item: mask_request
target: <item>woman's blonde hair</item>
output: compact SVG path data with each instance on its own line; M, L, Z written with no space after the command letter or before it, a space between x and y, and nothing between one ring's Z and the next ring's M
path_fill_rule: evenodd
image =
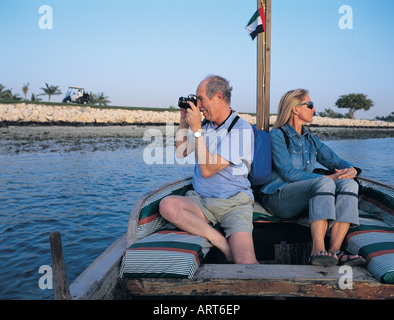
M274 128L278 128L281 127L287 123L290 119L292 115L292 108L296 105L301 103L303 97L308 94L308 91L304 89L297 89L295 90L291 90L284 94L281 99L279 105L277 117L277 119L274 125Z

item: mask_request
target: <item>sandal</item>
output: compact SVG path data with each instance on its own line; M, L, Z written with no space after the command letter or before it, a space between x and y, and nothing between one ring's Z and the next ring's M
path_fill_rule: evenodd
M358 256L355 258L350 258L350 255L345 253L345 252L339 250L332 254L337 256L340 265L359 266L361 266L365 264L366 262L366 260L360 256L356 255ZM347 257L346 260L342 260L343 257Z
M330 255L322 255L329 252L321 250L319 251L317 251L310 256L308 260L308 264L312 265L323 266L333 266L337 265L339 260L336 258Z

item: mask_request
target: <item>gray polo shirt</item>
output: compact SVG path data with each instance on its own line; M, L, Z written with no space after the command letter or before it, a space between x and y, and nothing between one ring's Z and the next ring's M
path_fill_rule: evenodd
M216 154L230 162L230 165L208 178L203 178L198 164L196 161L193 178L193 184L194 190L204 197L208 197L227 198L241 191L247 193L253 200L253 195L248 178L248 175L253 158L253 148L254 136L252 128L249 123L241 118L236 122L228 134L228 129L233 120L238 115L234 111L225 122L221 126L216 127L210 122L206 123L202 128L207 147L211 155Z

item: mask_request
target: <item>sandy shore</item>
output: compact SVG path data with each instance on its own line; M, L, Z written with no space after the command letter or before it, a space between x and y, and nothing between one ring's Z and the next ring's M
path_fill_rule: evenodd
M129 125L119 126L115 125L105 126L40 126L34 125L32 126L9 126L0 128L0 140L32 140L39 141L57 139L61 138L66 139L72 139L77 138L81 139L108 138L142 138L145 133L153 132L151 130L160 131L164 138L177 130L177 125L172 127L163 125L150 126L140 125ZM320 138L324 140L331 139L358 139L379 138L394 137L394 128L383 128L337 127L310 126L309 131L315 134Z
M88 139L93 138L107 138L111 137L132 138L141 138L147 130L152 129L160 130L165 135L165 126L145 126L143 125L139 126L135 125L127 126L118 126L114 125L108 126L43 126L32 125L34 126L9 126L0 128L0 139L13 140L29 139L40 140L47 140L61 138L84 138Z
M0 104L0 141L21 140L42 141L61 138L66 140L75 138L82 139L109 138L141 138L147 130L152 129L159 130L165 138L167 132L175 132L179 121L179 111L157 111L113 109L101 109L88 107L56 105L40 105L21 103L17 104ZM321 118L316 116L309 126L309 130L323 139L336 139L357 138L361 139L374 138L394 137L394 123L374 120L361 120ZM256 123L256 116L242 113L239 115L252 125ZM271 114L269 123L273 124L276 120L276 116Z
M167 123L179 123L179 110L169 111L132 110L109 108L97 108L67 105L51 105L29 104L22 103L14 104L0 104L0 123L2 126L13 125L72 125L76 126L93 125L163 125ZM394 128L394 123L374 120L350 119L338 119L324 118L316 116L311 124L311 126L360 127ZM256 123L256 116L240 112L240 116L252 125ZM272 125L276 120L276 116L271 114L269 122Z

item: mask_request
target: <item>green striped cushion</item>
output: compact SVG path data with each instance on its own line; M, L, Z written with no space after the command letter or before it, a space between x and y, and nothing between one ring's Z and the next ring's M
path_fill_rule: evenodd
M394 228L394 200L393 196L391 196L372 187L367 187L360 185L360 192L359 209L373 215L378 218L384 221L392 227Z
M365 214L364 217L360 218L360 227L350 229L346 237L345 242L346 250L353 254L358 254L367 260L367 269L380 281L384 283L390 283L394 284L394 229L385 222L377 219L372 216L368 219Z
M302 215L292 220L284 220L280 218L276 217L267 211L265 209L261 204L260 202L256 201L255 201L253 205L254 206L253 215L253 222L256 223L265 223L286 222L291 222L299 224L305 226L309 226L309 217L306 215Z
M138 240L148 236L158 230L162 227L167 223L159 214L159 204L161 200L165 197L169 195L183 195L192 188L191 180L187 180L186 182L180 183L170 188L165 189L152 197L148 199L142 204L139 217L136 234L136 239Z
M176 229L161 229L161 230L132 244L125 252L122 261L120 272L120 277L136 278L145 277L143 278L160 277L183 278L192 278L206 255L212 246L207 239L202 237L193 235Z
M361 186L360 189L361 193L359 202L360 216L360 227L349 229L344 243L346 250L353 254L359 254L367 260L367 268L380 282L394 284L394 202L392 197L380 191L373 188Z

